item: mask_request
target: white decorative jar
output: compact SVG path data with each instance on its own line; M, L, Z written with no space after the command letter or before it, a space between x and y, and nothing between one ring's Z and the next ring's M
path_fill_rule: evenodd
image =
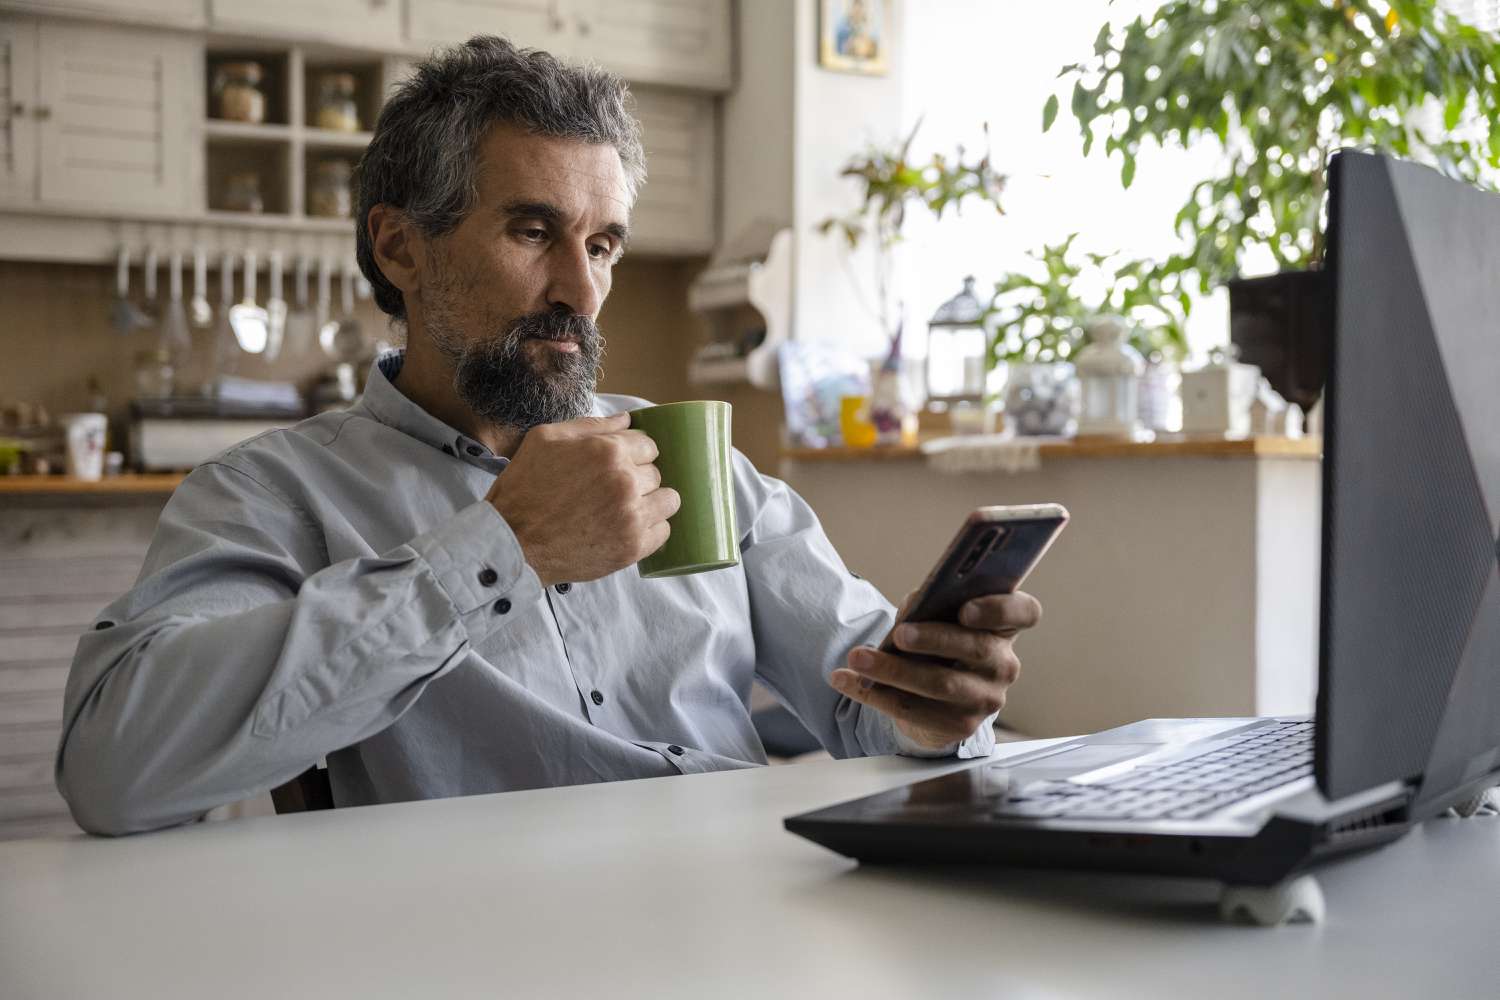
M1108 437L1135 440L1143 434L1139 418L1139 385L1146 366L1144 359L1127 341L1128 329L1125 319L1118 316L1100 316L1090 321L1086 328L1088 343L1073 357L1081 392L1081 409L1078 425L1078 436Z
M1221 435L1231 437L1246 437L1252 433L1252 412L1261 373L1256 366L1238 362L1223 350L1215 348L1207 364L1193 371L1184 372L1182 376L1183 432L1189 434Z

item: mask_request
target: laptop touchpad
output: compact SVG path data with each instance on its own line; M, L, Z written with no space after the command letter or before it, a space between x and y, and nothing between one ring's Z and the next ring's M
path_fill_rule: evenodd
M1155 743L1083 745L1021 764L1010 770L1012 785L1029 783L1038 780L1058 780L1123 761L1161 749L1161 744Z

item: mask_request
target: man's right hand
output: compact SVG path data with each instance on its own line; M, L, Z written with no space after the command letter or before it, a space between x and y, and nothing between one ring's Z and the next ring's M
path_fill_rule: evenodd
M565 422L538 426L528 431L510 463L485 497L506 520L519 541L525 557L544 585L597 579L630 565L659 549L669 535L667 520L681 505L677 491L661 486L660 474L654 463L659 450L648 435L629 429L629 413L620 413L605 417L585 417Z

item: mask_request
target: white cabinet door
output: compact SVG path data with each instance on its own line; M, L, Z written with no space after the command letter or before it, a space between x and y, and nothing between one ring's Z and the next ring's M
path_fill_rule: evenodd
M34 23L22 21L0 21L0 202L32 202L37 194L35 186L37 159L36 135L37 29Z
M62 12L107 16L119 20L157 23L186 28L202 28L205 24L204 0L22 0L20 5L35 9L39 6L49 13Z
M730 0L572 0L583 55L620 74L629 81L728 91L732 83Z
M187 37L114 28L46 22L39 24L40 198L45 203L91 209L186 212L195 205L192 179L199 175L202 104L202 42Z
M477 34L503 35L518 46L543 49L561 57L569 56L577 44L563 30L565 22L559 7L566 0L407 0L407 36L410 42L428 46L449 45L463 42Z
M211 25L214 29L280 36L315 38L337 44L363 44L379 47L399 47L401 32L399 0L254 0L209 0Z
M712 97L665 92L639 87L635 92L647 156L648 178L633 212L634 245L647 253L706 253L715 246L715 202L716 180L715 157L715 103Z

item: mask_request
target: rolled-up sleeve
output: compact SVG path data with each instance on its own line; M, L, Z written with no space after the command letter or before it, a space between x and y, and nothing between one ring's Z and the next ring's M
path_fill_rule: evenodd
M287 497L245 470L214 462L192 472L165 507L139 581L132 591L106 609L79 642L68 680L55 778L78 823L92 832L121 834L186 822L223 803L258 794L290 779L328 753L365 739L394 722L433 680L461 664L466 650L517 616L510 612L542 600L542 589L507 524L489 504L476 501L436 527L385 553L328 564L318 526Z
M827 681L833 670L844 665L849 651L859 645L877 645L891 629L896 609L873 586L848 570L807 503L783 482L760 474L742 454L735 452L737 516L742 535L741 554L749 592L758 676L818 739L829 752L839 757L900 753L913 756L988 756L995 746L991 717L965 740L937 750L921 748L901 734L890 717L839 694Z

